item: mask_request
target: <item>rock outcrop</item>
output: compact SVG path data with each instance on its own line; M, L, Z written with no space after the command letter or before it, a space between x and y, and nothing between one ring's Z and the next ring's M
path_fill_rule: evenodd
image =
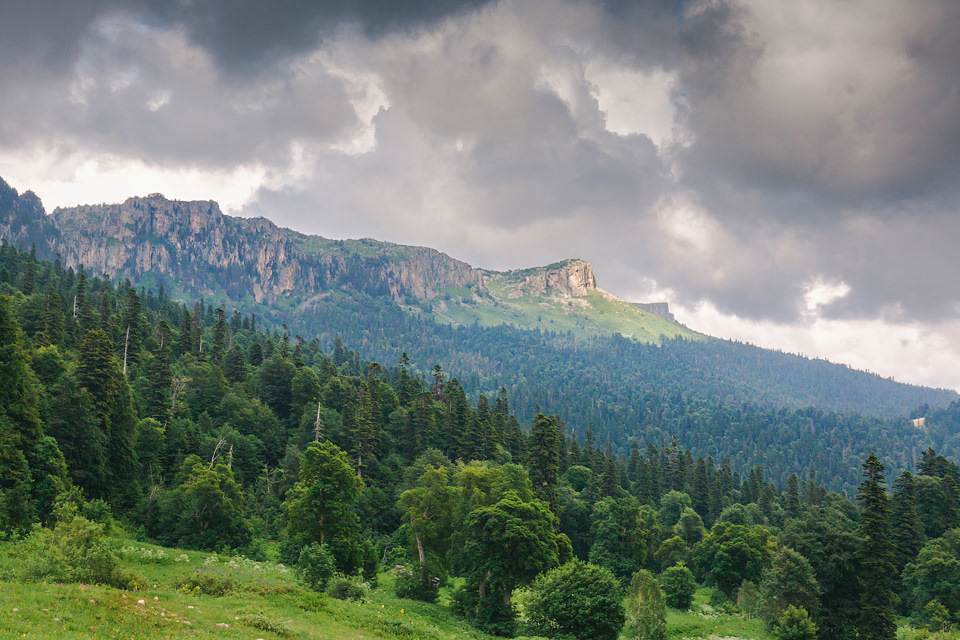
M251 295L260 302L288 292L318 290L343 267L343 258L332 254L308 256L293 243L289 233L266 220L231 218L222 214L217 203L210 201L171 201L158 194L142 198L130 198L121 204L84 206L55 210L50 216L62 233L55 248L67 266L83 265L91 272L135 279L149 273L169 278L186 291L209 294L222 290L232 297Z
M666 302L656 302L652 303L631 303L636 307L641 310L668 321L675 322L675 317L669 310L669 304Z
M31 191L26 191L22 195L0 178L0 237L14 245L21 245L28 250L34 244L42 254L50 242L55 240L59 234L55 226L46 215L40 199Z
M22 197L0 180L0 237L27 246L36 241L38 252L51 257L59 253L65 266L83 266L91 274L140 280L149 273L187 293L206 295L223 292L235 300L250 295L259 302L271 301L282 295L312 295L344 285L374 295L388 295L398 303L410 296L421 299L433 298L447 286L472 287L479 292L486 291L483 273L436 250L422 247L406 247L373 241L333 241L280 228L266 219L234 218L223 214L215 201L171 201L159 194L126 199L125 203L58 208L47 217L38 198L28 191ZM350 248L362 242L364 258Z
M444 288L449 286L462 287L472 286L478 291L486 289L483 274L466 263L453 259L438 251L423 247L404 247L405 259L389 262L380 272L381 276L388 284L392 296L399 301L405 292L421 299L432 299L441 293Z
M515 296L511 293L511 297L517 297L521 295L534 296L543 296L552 293L557 293L574 297L580 297L597 288L596 282L590 262L574 258L555 265L514 273L522 278Z

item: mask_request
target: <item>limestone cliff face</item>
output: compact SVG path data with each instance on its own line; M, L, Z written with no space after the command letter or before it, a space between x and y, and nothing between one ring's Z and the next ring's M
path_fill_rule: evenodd
M576 259L567 261L555 266L534 269L532 273L523 272L523 279L518 290L517 295L542 296L554 292L579 298L597 287L591 264L583 260Z
M287 292L318 289L331 275L342 267L342 259L335 255L307 256L293 244L285 231L262 219L238 219L224 216L214 201L172 201L156 194L143 198L130 198L122 204L84 206L55 210L51 217L63 234L55 248L69 267L83 264L88 271L133 279L151 273L169 277L186 290L197 293L212 293L221 288L232 296L251 295L261 302Z
M404 247L366 240L363 259L343 243L285 230L262 218L250 219L224 216L215 201L171 201L157 194L142 198L131 198L121 204L84 206L55 210L48 218L59 232L45 247L50 254L60 253L66 266L83 265L90 273L139 279L145 274L164 276L188 293L211 294L221 290L236 299L249 294L261 303L286 294L313 294L338 286L347 286L376 295L389 295L398 302L409 295L423 299L435 297L446 286L469 286L485 290L482 273L437 251L421 247Z
M445 287L450 286L464 287L472 285L478 290L486 290L483 274L466 263L453 259L438 251L423 247L410 247L405 250L406 258L399 261L388 263L380 273L388 284L392 296L399 301L405 291L420 299L431 299L440 294Z

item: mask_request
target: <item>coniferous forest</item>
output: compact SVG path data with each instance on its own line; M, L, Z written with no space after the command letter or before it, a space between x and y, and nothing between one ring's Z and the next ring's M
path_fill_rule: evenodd
M490 381L461 383L455 364L413 365L407 352L423 357L424 345L396 345L397 359L379 364L362 359L349 330L325 351L320 339L233 309L172 300L165 292L99 278L2 244L0 265L0 526L12 550L35 553L18 574L22 579L95 583L137 590L140 578L118 568L110 551L97 546L106 526L120 526L140 539L168 547L229 553L295 567L304 585L344 598L361 582L373 586L388 569L398 597L434 603L444 589L444 606L484 633L579 638L666 638L665 611L690 609L697 588L708 588L711 608L762 620L776 638L864 639L896 637L898 620L939 632L960 622L960 468L956 463L960 406L918 409L928 426L921 432L907 419L753 402L695 389L685 393L650 382L628 398L591 397L592 389L578 389L575 370L540 377L532 363L523 382L479 392ZM605 417L599 430L580 415L552 415L539 409L551 394L569 394ZM623 350L648 349L653 359L693 345L639 346L624 339Z

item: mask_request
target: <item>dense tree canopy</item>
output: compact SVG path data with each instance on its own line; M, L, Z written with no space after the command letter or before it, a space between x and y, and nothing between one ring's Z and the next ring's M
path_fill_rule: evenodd
M741 588L762 594L772 627L829 640L865 637L892 619L890 591L903 587L901 611L921 622L956 617L960 467L930 447L956 452L957 440L937 425L960 426L960 409L917 410L929 417L929 430L903 429L901 421L729 400L733 395L681 392L634 379L619 396L579 375L575 368L591 351L580 347L533 361L523 384L480 374L462 361L419 369L403 352L426 353L398 342L397 360L377 366L349 347L407 320L388 315L374 300L358 311L354 297L340 311L372 331L356 342L298 336L291 327L207 300L178 303L163 294L61 267L0 245L0 526L9 534L52 519L55 500L108 500L115 515L156 542L201 549L233 548L257 556L278 548L282 561L331 569L374 577L378 558L405 566L420 592L433 597L448 573L463 580L453 599L456 610L485 630L506 635L516 629L513 592L576 556L579 561L553 576L584 577L588 560L626 585L642 582L653 634L658 627L655 574L669 606L688 607L698 581L720 589L717 598L736 601ZM493 340L485 348L503 359L504 372L519 365L504 344L538 339L534 335L451 327L438 329L437 342ZM625 357L650 350L650 367L703 351L698 345L638 346L617 342ZM577 400L562 415L533 410L557 393ZM890 498L877 472L903 468ZM869 461L856 505L849 500L862 459ZM874 444L882 455L866 458L866 443ZM574 597L567 609L588 605Z

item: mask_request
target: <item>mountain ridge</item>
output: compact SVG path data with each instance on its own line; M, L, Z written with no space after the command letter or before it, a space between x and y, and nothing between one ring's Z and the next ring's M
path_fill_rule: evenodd
M597 286L591 263L580 258L568 259L548 265L502 272L477 268L434 249L368 239L336 240L283 228L265 218L241 218L223 214L215 200L173 201L160 194L127 198L123 203L58 207L46 216L38 197L24 193L24 206L8 207L12 218L0 226L0 234L14 242L35 242L42 255L59 256L66 267L84 267L94 273L156 284L194 296L225 296L235 301L250 296L256 303L273 304L284 297L301 297L298 307L342 286L375 296L386 296L416 313L425 312L438 322L492 326L503 323L531 329L542 322L583 335L620 333L644 341L658 341L661 336L695 338L699 335L667 319L639 311ZM17 202L16 192L4 184L9 201ZM609 318L596 308L614 305Z
M556 414L581 432L587 424L619 438L658 422L639 408L649 397L676 394L706 402L756 403L771 407L806 407L884 416L906 415L922 405L945 406L958 397L957 392L901 383L839 365L712 338L652 314L599 288L589 262L574 258L543 266L501 272L474 268L436 250L369 240L333 240L282 229L266 219L240 219L222 215L212 201L178 202L157 195L130 199L121 204L62 209L47 217L37 197L22 195L0 183L0 235L20 244L35 242L39 254L61 255L67 268L86 255L116 269L109 274L112 281L127 279L148 290L163 290L189 305L199 297L213 314L211 303L258 317L264 324L331 348L338 337L368 360L391 363L407 352L413 367L424 373L441 363L459 377L468 395L493 394L506 387L524 420L540 409ZM187 222L171 232L169 216L175 214ZM157 274L151 267L159 264L167 271Z

